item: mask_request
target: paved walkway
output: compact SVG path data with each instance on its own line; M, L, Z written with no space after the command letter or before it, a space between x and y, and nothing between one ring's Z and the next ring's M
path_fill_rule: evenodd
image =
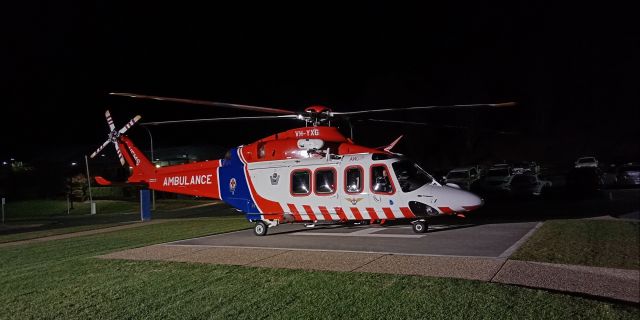
M640 272L636 270L615 269L521 261L500 258L424 255L406 255L344 251L334 251L235 247L162 244L111 253L99 257L110 259L155 260L250 266L255 267L283 268L313 270L367 272L457 278L517 285L575 293L630 302L640 303Z

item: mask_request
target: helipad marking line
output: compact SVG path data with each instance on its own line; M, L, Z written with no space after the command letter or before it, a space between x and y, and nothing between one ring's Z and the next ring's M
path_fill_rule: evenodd
M492 256L479 256L457 255L431 254L407 253L403 253L380 251L367 251L345 250L319 249L292 248L280 247L270 247L248 246L235 246L213 245L185 244L166 243L158 245L165 246L199 247L216 248L229 248L252 249L278 250L301 251L328 252L354 253L375 254L407 256L443 257L466 258L482 258L496 260L506 260L503 258Z
M543 222L539 222L521 238L508 248L501 254L497 257L502 258L508 258L532 236L543 224Z

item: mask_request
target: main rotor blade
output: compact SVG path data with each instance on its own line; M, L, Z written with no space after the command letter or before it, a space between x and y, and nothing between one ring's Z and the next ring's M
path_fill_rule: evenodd
M476 108L489 107L493 108L512 107L516 106L518 104L515 102L504 102L506 103L486 104L463 104L453 105L431 106L412 107L400 108L392 108L378 109L364 110L344 112L332 112L332 115L355 115L368 113L381 112L409 111L416 110L442 109L453 108Z
M111 141L109 140L107 140L95 151L90 155L90 158L93 158L99 154Z
M124 126L119 130L120 134L123 134L137 122L141 119L141 115L137 115L132 119Z
M430 127L437 128L442 128L465 129L471 129L467 126L459 126L453 125L439 124L419 122L408 121L394 120L370 119L358 119L357 122L368 122L389 123L394 124L413 125ZM509 131L480 130L483 132L493 132L499 134L509 135L514 134L519 134L519 132Z
M188 104L211 106L226 108L237 109L262 112L268 113L283 114L295 114L295 112L289 110L265 107L246 105L200 100L178 98L164 97L158 96L144 95L129 93L111 92L110 95L127 97L131 98L152 100L165 101Z
M453 128L462 129L466 129L469 127L461 126L448 125L429 123L419 122L409 121L393 120L371 119L359 119L358 122L375 122L384 123L399 124L416 125L421 126L438 127Z
M303 119L296 115L282 115L278 116L257 116L237 117L215 118L194 119L178 120L165 121L151 122L145 122L140 125L146 126L150 126L172 124L189 123L210 122L226 121L247 120L258 120L281 119Z

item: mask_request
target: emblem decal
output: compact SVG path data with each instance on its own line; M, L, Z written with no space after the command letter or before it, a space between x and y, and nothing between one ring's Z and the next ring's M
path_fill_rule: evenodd
M237 184L236 180L235 178L231 178L229 182L229 188L232 195L236 194L235 193L235 191Z
M271 185L277 185L279 181L280 175L278 175L278 174L274 172L272 176L270 176Z
M390 205L394 205L394 201L391 199L390 198L389 203Z
M355 206L359 201L363 200L363 198L345 198L345 200L349 201L351 204Z

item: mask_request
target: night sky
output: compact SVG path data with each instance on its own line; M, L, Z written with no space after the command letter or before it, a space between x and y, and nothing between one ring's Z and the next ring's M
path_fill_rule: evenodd
M206 107L130 100L106 95L111 91L120 91L275 107L299 111L312 104L324 104L338 111L378 108L515 101L521 103L515 110L426 112L378 116L465 127L469 129L407 127L358 124L355 139L364 145L381 146L405 133L406 137L397 150L437 166L503 159L530 159L542 161L568 161L582 155L594 155L609 161L640 160L638 144L640 46L635 11L601 2L597 5L509 1L499 5L474 2L431 1L419 6L377 1L330 4L326 1L281 4L234 1L218 5L161 4L154 1L86 1L16 1L4 5L2 21L4 34L1 49L0 89L3 97L0 118L0 157L32 158L43 149L77 148L80 154L91 153L107 136L104 110L110 108L119 127L137 113L147 121L253 114L233 112ZM152 129L158 146L204 143L226 147L252 142L264 136L297 126L296 122L254 122L250 123L183 125ZM146 132L137 128L131 135L146 149ZM506 136L498 131L516 132Z

